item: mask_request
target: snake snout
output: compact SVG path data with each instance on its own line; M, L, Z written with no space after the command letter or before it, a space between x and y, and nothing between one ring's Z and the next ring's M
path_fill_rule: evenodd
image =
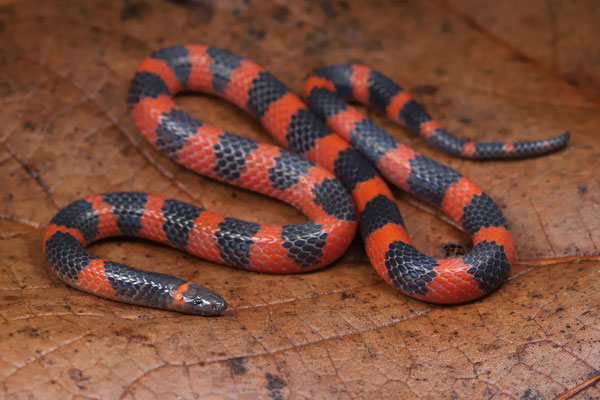
M228 306L225 300L219 295L203 287L197 285L191 284L184 294L184 298L185 302L189 308L189 312L206 316L215 316L221 314Z

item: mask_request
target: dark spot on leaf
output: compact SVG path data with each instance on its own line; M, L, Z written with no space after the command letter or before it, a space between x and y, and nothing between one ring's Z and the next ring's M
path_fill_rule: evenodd
M243 357L240 357L232 359L229 362L229 366L233 375L241 375L246 373L247 372L246 363L247 365L247 360Z
M536 390L535 394L533 394L531 389L526 389L521 398L523 400L543 400L545 399L543 395L538 391Z
M588 191L588 187L584 185L582 186L578 186L578 194L583 195L587 193Z
M124 337L129 341L145 343L150 341L150 340L147 336L139 334L134 333L133 329L127 328L123 328L123 329L116 331L114 331L115 335L119 337Z
M306 45L304 51L307 54L321 54L325 52L328 48L330 44L329 38L325 32L319 30L309 34L306 40Z
M120 16L120 20L139 19L141 18L143 13L149 7L146 3L142 1L138 1L126 0L123 5Z
M565 78L567 82L571 85L575 87L579 87L580 84L579 83L576 78L577 77L571 76L566 76Z
M327 17L335 17L339 14L337 12L334 8L331 1L329 0L320 0L319 2L319 6L323 12Z
M247 29L247 33L249 36L259 40L263 39L265 36L265 31L261 29L249 28Z
M32 338L39 337L40 335L40 333L37 328L35 328L27 326L17 331L17 333L26 335Z
M531 62L531 59L523 54L519 53L514 53L510 59L510 60L514 61L523 62Z
M271 373L267 373L265 376L267 380L267 389L269 392L269 397L273 400L282 400L283 398L281 391L285 386L287 386L285 381L280 377L276 375L272 375Z
M592 371L586 376L586 379L590 379L595 377L600 374L600 370L597 369Z
M201 1L197 0L166 0L169 2L178 5L183 6L194 7Z
M452 25L449 20L444 20L442 23L440 31L442 32L440 33L446 34L453 33L454 30L453 29Z
M341 296L341 300L344 300L350 298L355 298L356 296L356 295L352 293L348 294L344 292L342 292Z
M437 86L429 85L422 85L420 86L412 87L410 91L413 93L418 94L433 95L437 92L439 88Z
M289 8L285 6L280 6L272 13L272 17L279 22L286 22L289 20L290 12Z
M434 67L434 74L437 76L442 76L446 75L447 71L444 68L440 67L436 67L435 69Z
M68 375L71 380L77 384L77 386L80 390L84 390L85 386L82 384L90 380L90 378L85 376L84 376L82 371L78 369L73 368L68 370Z
M476 20L471 17L465 15L463 19L463 20L469 27L470 28L479 32L485 33L485 32L482 28L476 21Z
M214 4L212 0L166 0L169 2L181 6L187 7L196 11L196 23L201 24L208 23L212 18L214 14Z
M371 40L367 40L363 46L366 50L379 50L383 49L383 45L380 39L373 39Z

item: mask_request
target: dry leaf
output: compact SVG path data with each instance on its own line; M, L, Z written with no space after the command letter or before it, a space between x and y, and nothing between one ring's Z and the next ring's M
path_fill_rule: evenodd
M566 1L359 1L126 0L122 1L0 0L0 176L0 398L285 398L438 398L551 399L600 373L600 243L599 100L600 89L598 23L600 9L594 0ZM315 68L338 62L361 62L385 72L411 91L451 131L464 138L488 140L536 139L571 130L574 136L567 149L546 157L508 162L476 162L453 159L372 111L368 114L399 140L473 178L501 205L514 231L519 263L513 267L509 281L492 295L467 305L446 307L424 304L401 295L385 284L369 265L359 239L341 261L319 272L290 276L271 276L225 268L151 242L110 240L92 246L102 256L136 266L174 274L210 287L225 296L232 307L222 318L202 318L120 304L70 289L50 273L40 249L44 226L58 210L77 198L101 192L131 190L153 192L187 201L233 216L268 223L301 222L304 217L287 205L194 175L158 154L136 131L124 104L128 84L137 63L155 49L181 43L204 43L231 49L262 64L298 93L306 76ZM439 218L436 211L398 190L398 200L417 247L431 255L441 256L443 243L468 243L469 237ZM223 101L205 96L180 96L177 102L197 117L229 130L274 143L257 122ZM600 388L591 386L576 394L579 399L598 398Z

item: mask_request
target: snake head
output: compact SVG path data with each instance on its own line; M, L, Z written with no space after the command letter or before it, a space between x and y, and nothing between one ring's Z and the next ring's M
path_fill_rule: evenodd
M228 307L226 301L219 295L201 286L190 283L186 285L186 290L181 293L181 297L177 303L179 310L190 314L196 314L206 316L215 316L220 314Z

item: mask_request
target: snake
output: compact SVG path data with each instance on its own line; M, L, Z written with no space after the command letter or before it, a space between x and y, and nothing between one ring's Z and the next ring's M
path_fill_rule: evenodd
M289 225L264 224L228 217L183 201L142 192L114 192L95 195L75 201L59 211L47 225L42 248L51 270L67 285L98 296L126 303L197 315L212 316L222 314L228 307L225 299L207 287L167 274L133 267L96 256L85 248L103 238L119 236L144 238L173 247L210 261L250 271L285 274L312 271L330 264L343 255L359 230L370 262L384 281L407 296L426 302L446 304L466 303L492 292L505 281L514 258L514 241L507 221L496 203L475 183L454 170L401 144L347 102L360 102L380 110L392 120L408 127L448 154L465 158L510 158L540 155L562 148L569 139L569 132L550 139L516 142L470 142L459 139L443 129L410 94L381 73L359 64L340 64L319 69L307 79L304 91L305 102L265 69L254 62L228 50L205 45L189 44L158 49L138 65L126 96L131 116L141 135L160 152L177 163L204 176L279 199L301 211L309 220ZM437 259L421 253L413 244L392 193L384 179L440 209L472 236L473 248L461 257ZM184 91L199 92L223 98L255 117L283 148L259 142L228 132L196 119L175 104L174 95Z

